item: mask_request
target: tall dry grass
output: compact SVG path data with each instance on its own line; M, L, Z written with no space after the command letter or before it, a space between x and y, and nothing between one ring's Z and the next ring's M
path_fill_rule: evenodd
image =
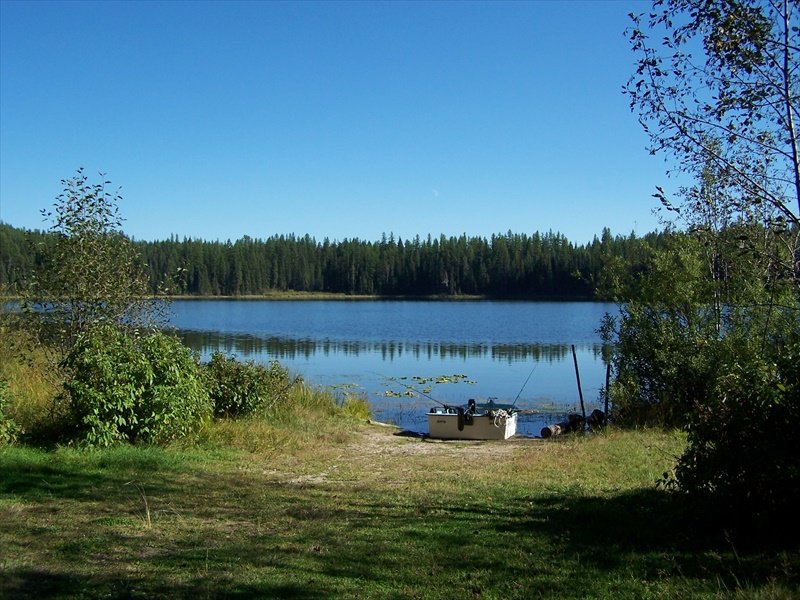
M23 333L4 324L0 326L0 379L7 384L10 401L6 409L6 416L14 422L18 438L34 441L63 424L66 416L66 407L61 395L61 379L57 366Z
M211 422L192 438L183 442L209 448L231 448L259 454L267 454L284 451L311 451L322 446L344 443L348 440L356 424L366 422L371 415L369 406L365 398L349 395L341 397L330 389L318 387L299 381L289 388L278 403L267 403L264 409L241 419L218 419Z

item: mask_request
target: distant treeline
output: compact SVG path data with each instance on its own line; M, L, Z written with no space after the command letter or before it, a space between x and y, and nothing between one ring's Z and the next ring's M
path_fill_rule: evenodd
M600 237L585 245L574 245L559 233L502 234L485 237L430 237L405 240L389 235L376 242L353 239L320 242L309 236L280 235L262 239L244 237L234 242L207 241L192 239L136 242L147 265L152 290L155 294L166 285L174 293L203 296L229 296L265 294L277 291L317 292L398 296L457 295L538 298L555 297L584 298L603 297L602 275L604 268L612 259L634 269L641 265L649 250L664 245L666 233L649 233L642 237L613 235L605 228ZM53 234L19 229L0 222L0 285L10 292L18 291L41 262L46 247L54 242Z

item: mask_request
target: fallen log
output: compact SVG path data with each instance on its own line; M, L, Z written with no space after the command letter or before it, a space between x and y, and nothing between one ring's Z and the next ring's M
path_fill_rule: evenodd
M582 428L585 421L581 414L569 414L566 421L565 421L544 427L541 431L540 434L542 438L547 438L567 433Z

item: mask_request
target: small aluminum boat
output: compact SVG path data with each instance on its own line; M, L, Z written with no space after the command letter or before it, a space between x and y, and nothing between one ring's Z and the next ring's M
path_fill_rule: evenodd
M469 400L468 405L464 407L441 406L431 408L428 414L429 435L431 438L446 439L487 440L503 440L509 438L516 434L517 414L511 407L497 405L490 401L486 404L477 405L474 400Z

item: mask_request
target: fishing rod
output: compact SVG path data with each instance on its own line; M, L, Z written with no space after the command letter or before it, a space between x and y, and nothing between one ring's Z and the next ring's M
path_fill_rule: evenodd
M538 360L534 365L530 372L528 376L518 393L512 405L512 409L516 404L521 395L521 394L527 385L534 372L538 366Z

